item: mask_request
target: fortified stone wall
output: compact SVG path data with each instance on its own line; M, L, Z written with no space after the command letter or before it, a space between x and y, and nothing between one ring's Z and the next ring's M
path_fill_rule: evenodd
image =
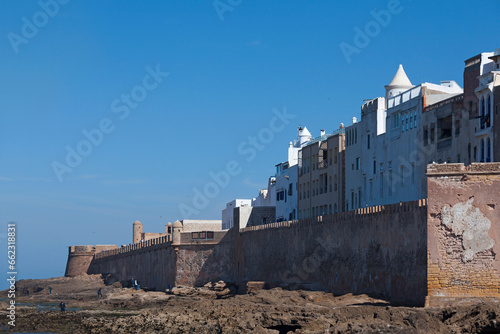
M169 284L175 284L176 258L175 251L166 237L158 238L120 248L101 254L97 254L88 268L88 274L112 274L117 280L130 280L134 278L140 281L141 286L153 289L162 290L167 289Z
M500 300L500 245L500 163L473 164L467 169L461 164L428 165L428 191L429 195L428 226L428 306L440 306L459 301L463 303L472 298L483 298Z
M69 251L65 274L66 277L72 277L87 274L87 271L95 254L103 251L117 248L117 245L99 245L95 246L89 245L82 245L78 246L73 246L69 247Z
M220 242L210 241L203 242L199 241L175 244L166 236L127 246L96 255L93 261L88 266L88 274L112 274L117 280L130 280L134 278L140 281L141 287L157 290L166 290L170 284L176 285L201 286L208 282L222 280L231 281L230 257L232 253L232 239L225 237L226 233L216 232L216 240ZM191 233L182 233L188 236Z
M285 222L245 228L235 238L235 277L237 281L264 281L271 285L307 286L330 291L336 294L353 293L364 293L408 305L423 305L427 292L426 280L427 266L427 234L426 221L427 209L424 200L375 207L295 222Z

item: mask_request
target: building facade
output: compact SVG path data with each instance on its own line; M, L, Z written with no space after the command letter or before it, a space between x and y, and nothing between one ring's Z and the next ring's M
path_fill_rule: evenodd
M301 219L344 211L344 156L345 136L343 123L333 134L326 134L322 129L320 137L308 141L302 148L299 153L298 178L298 218Z

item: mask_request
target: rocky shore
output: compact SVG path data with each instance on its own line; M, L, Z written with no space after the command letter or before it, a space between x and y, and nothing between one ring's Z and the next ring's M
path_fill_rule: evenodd
M215 282L200 288L174 287L172 296L168 293L138 290L123 286L126 282L114 282L96 275L71 278L64 277L41 280L24 280L17 283L18 290L15 327L7 329L6 304L1 309L0 323L7 332L99 333L313 333L500 333L500 305L483 303L472 306L458 306L441 309L427 308L394 307L382 300L377 300L365 295L351 295L335 296L329 293L302 290L290 291L279 288L269 289L255 289L246 294L236 294L235 286L222 282ZM67 311L62 312L56 308L60 300L66 303ZM96 291L101 287L103 297L98 299ZM1 297L6 298L4 290Z

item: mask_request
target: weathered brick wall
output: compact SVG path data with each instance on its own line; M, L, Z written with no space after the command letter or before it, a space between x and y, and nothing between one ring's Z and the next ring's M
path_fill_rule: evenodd
M500 163L491 163L487 164L472 164L468 171L462 164L428 165L428 299L427 306L442 306L458 300L464 302L473 298L486 298L500 300L500 261L497 255L500 251Z
M363 293L388 299L396 303L411 305L423 305L426 297L427 249L426 207L422 201L404 203L358 210L340 214L322 217L321 221L305 220L292 224L286 222L248 228L235 236L235 279L240 282L251 281L264 281L270 284L298 286L302 285L331 291L336 294L353 293Z

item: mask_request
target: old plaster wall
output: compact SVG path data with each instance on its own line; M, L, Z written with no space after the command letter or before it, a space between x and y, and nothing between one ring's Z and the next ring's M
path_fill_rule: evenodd
M426 246L426 212L425 200L376 207L320 217L319 221L310 219L294 223L285 222L245 228L235 236L235 276L237 281L264 281L272 285L307 286L331 291L336 294L353 293L363 293L388 299L395 303L401 303L409 305L424 305L426 293Z
M467 302L468 298L486 298L500 301L500 261L497 254L500 254L500 163L490 163L486 164L472 164L468 170L461 164L428 165L428 174L428 299L427 306L442 306L456 301Z

